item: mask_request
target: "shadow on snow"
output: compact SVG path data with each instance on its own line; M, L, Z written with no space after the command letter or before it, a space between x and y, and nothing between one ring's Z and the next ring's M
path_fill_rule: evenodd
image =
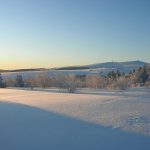
M40 109L24 105L8 103L0 103L0 149L3 150L101 150L99 149L106 150L134 150L132 149L141 150L146 150L150 149L150 138L145 136L137 135L121 131L117 129L108 128L82 121L71 118L50 112Z

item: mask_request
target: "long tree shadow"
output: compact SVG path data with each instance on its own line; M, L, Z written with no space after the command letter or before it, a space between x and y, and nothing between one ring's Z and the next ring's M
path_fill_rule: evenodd
M0 150L135 150L146 150L150 149L150 138L148 137L128 133L115 129L108 128L82 121L71 118L36 108L18 104L6 103L0 103Z

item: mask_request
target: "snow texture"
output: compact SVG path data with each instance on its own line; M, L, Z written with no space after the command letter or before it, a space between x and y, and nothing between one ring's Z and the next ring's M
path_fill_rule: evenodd
M84 90L78 91L78 94L55 93L39 91L32 91L12 89L0 89L0 150L78 150L119 150L146 150L150 149L150 89L138 88L136 89L131 89L125 92L119 91L100 91Z

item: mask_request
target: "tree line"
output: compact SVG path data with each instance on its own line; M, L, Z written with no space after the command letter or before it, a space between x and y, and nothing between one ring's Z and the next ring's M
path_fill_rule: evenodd
M32 89L37 87L44 88L50 88L54 87L56 88L69 90L67 91L71 93L74 92L76 89L81 88L85 88L104 89L119 89L124 90L130 87L138 87L145 86L150 87L150 67L149 65L138 68L137 70L130 71L128 74L122 73L119 71L115 71L109 72L106 76L96 75L73 75L57 74L53 76L49 76L48 72L45 72L37 76L29 76L25 78L23 78L23 76L18 74L15 79L9 78L7 78L3 79L1 73L0 76L0 86L1 88L8 87L23 87L30 88Z

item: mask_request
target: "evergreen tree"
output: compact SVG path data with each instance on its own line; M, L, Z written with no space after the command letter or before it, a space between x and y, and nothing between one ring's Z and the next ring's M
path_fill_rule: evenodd
M117 73L117 77L120 77L121 75L120 71L118 69L116 75Z
M3 80L1 74L0 75L0 87L2 87Z
M121 76L125 76L125 74L126 73L122 72Z
M144 85L145 83L148 78L148 70L147 66L144 66L142 69L141 76L141 80Z
M109 78L113 80L116 80L117 76L117 73L114 71L110 71L112 72L108 73L107 78Z
M23 78L21 75L17 75L16 80L16 86L19 87L24 87L24 83Z
M0 88L5 88L6 86L5 81L4 83L1 73L0 76Z

